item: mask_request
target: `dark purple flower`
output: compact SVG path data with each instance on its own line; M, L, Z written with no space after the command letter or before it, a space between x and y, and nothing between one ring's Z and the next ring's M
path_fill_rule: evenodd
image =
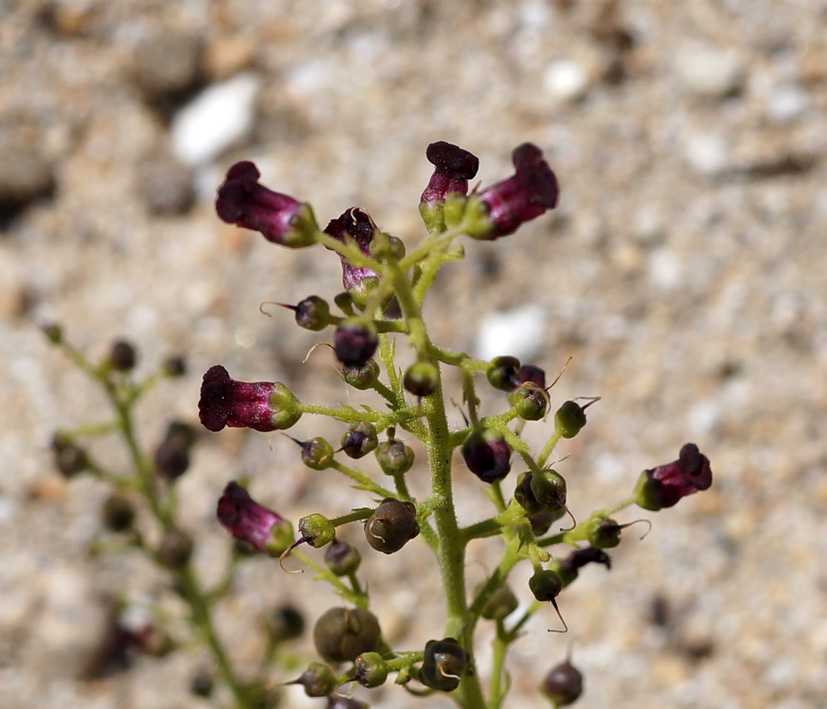
M260 172L252 162L245 161L237 163L230 168L224 182L218 189L216 203L217 214L223 221L245 228L260 232L266 239L274 243L295 247L309 246L315 242L315 234L319 231L310 206L289 196L272 191L259 183Z
M462 455L470 471L486 483L492 483L505 477L510 472L510 461L511 451L503 435L495 429L474 429L468 435L461 448Z
M258 551L266 552L275 540L273 528L282 525L286 521L280 515L254 501L245 488L234 481L227 484L223 493L218 502L216 511L219 522L226 528L235 539L248 543Z
M375 234L378 230L370 215L356 206L347 210L339 217L330 221L324 232L345 244L348 237L353 238L363 254L370 256L370 247ZM379 277L376 272L368 268L354 266L341 256L343 272L343 286L347 292L364 291L366 287L366 279L374 279L378 281Z
M225 427L248 427L258 431L267 432L288 428L297 422L301 415L299 403L285 385L280 383L260 382L250 383L232 380L224 366L216 365L208 370L203 377L199 407L199 416L202 424L210 431L219 431Z
M638 481L634 494L635 502L642 508L654 511L673 506L682 498L699 490L705 490L712 485L712 474L710 462L706 456L701 454L696 444L688 443L681 449L678 460L643 472Z
M444 141L438 141L429 145L426 151L426 158L436 167L427 186L421 196L421 203L431 204L440 201L444 201L448 194L455 193L466 195L468 190L468 180L473 178L477 173L479 165L479 159L469 152L457 146Z
M557 205L560 191L556 176L544 159L541 150L531 143L524 143L514 150L512 158L516 171L514 175L487 188L477 194L478 198L485 207L488 219L485 227L468 234L474 237L487 240L491 240L514 233L520 225L537 217Z

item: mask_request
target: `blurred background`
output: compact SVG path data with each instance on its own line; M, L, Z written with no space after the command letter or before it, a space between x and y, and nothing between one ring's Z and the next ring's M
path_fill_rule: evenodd
M268 186L311 202L321 225L355 204L365 208L383 229L414 243L423 236L416 205L432 169L423 156L428 142L447 139L479 155L483 186L511 175L510 152L524 140L540 145L563 187L560 207L514 235L490 244L467 243L465 260L444 268L427 309L434 339L445 347L484 354L517 354L554 374L574 358L552 394L557 403L575 396L600 396L581 435L558 448L577 519L627 496L642 469L673 460L684 442L695 441L713 462L714 487L658 514L623 512L619 520L652 519L651 534L626 532L610 573L592 567L559 599L570 635L549 635L557 620L550 610L537 616L512 654L512 707L550 706L535 690L546 671L570 651L587 679L580 707L687 707L804 709L827 705L827 238L827 2L751 0L487 0L444 2L437 0L181 0L0 0L0 692L4 707L206 707L187 692L191 676L206 658L186 650L160 660L141 656L127 670L93 682L79 680L106 627L105 596L122 593L134 608L178 612L157 572L138 556L90 557L106 487L90 479L63 480L53 471L49 443L53 430L105 419L104 401L46 340L36 326L59 321L70 341L99 358L119 336L136 343L143 373L173 353L187 356L188 374L148 396L140 416L142 440L154 446L173 415L195 423L200 375L219 361L239 380L284 380L304 401L358 403L369 400L344 388L325 349L299 364L320 335L297 329L288 311L261 314L262 301L295 302L312 293L330 298L341 289L338 259L325 250L287 251L220 222L212 211L215 189L234 160L253 159ZM196 560L206 577L217 573L229 543L214 519L214 503L228 479L248 475L254 496L292 519L316 510L332 516L369 501L337 476L306 470L289 440L232 430L205 438L179 488L187 527L201 542ZM374 607L395 647L416 648L443 631L433 561L413 545L388 560L365 553ZM292 602L312 621L335 601L328 589L261 559L245 564L235 597L221 609L221 631L232 640L240 668L256 658L255 625L268 608ZM475 478L456 463L461 517L470 523L486 514ZM416 703L394 686L356 695L377 707L452 706L443 697ZM471 547L470 583L480 580L498 559L496 542ZM294 435L341 435L336 426L304 417ZM287 707L323 706L291 687ZM532 424L528 438L541 444L551 425ZM118 466L118 450L104 443L100 455ZM490 352L491 340L512 351Z

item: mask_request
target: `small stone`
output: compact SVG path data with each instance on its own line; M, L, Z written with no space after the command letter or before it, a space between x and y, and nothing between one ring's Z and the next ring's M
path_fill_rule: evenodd
M0 143L0 195L0 212L16 212L38 199L49 197L54 191L56 183L52 165L34 148L23 148L16 145L9 139Z
M545 319L543 310L539 305L531 303L513 310L488 314L481 324L475 348L476 354L480 359L489 360L497 356L507 354L524 361L532 359L543 345L543 338L545 330Z
M556 99L563 102L576 102L584 97L589 87L589 76L587 70L578 62L571 60L561 60L550 63L546 68L543 75L543 86L546 92Z
M736 52L712 47L694 46L682 50L677 53L675 67L685 87L696 96L703 98L722 99L739 93L746 81L746 69L741 59Z
M133 71L134 79L150 103L159 104L179 99L195 89L202 80L202 45L199 36L169 31L149 38L140 44L135 52Z
M187 165L197 165L211 161L229 147L249 134L254 124L256 102L260 88L260 79L252 73L242 73L227 81L208 87L174 116L171 128L173 154Z
M780 86L773 91L769 98L767 108L767 115L770 120L776 123L787 123L800 117L807 109L809 105L809 95L804 89L795 85Z
M694 171L703 176L711 176L720 174L726 170L728 163L726 144L722 137L707 134L693 137L687 144L685 154L687 162Z
M186 214L195 203L194 177L191 168L183 164L171 156L165 155L158 155L146 159L137 166L138 189L149 212L160 215Z

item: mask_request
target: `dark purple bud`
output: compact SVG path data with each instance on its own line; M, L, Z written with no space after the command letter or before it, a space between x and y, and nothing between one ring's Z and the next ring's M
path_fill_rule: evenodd
M553 667L546 675L540 688L543 693L554 703L555 709L573 704L583 693L583 675L567 660Z
M468 231L469 236L485 240L491 240L514 233L522 224L535 218L557 205L560 191L556 176L543 158L541 150L531 143L524 143L514 150L512 158L516 171L514 175L483 190L477 196L484 207L487 217L476 227L472 226Z
M695 444L689 442L681 449L678 460L643 472L638 481L633 495L637 504L644 509L655 511L673 506L682 498L699 490L705 490L712 485L712 473L710 463L707 457L701 453Z
M190 464L190 450L195 440L195 430L187 424L179 421L173 421L169 425L164 439L156 450L154 458L156 472L160 476L171 482L175 480L185 473Z
M491 386L499 390L509 392L513 391L520 385L519 375L520 367L520 363L517 358L510 356L499 356L492 359L486 372L486 376Z
M429 203L440 200L444 200L448 194L453 193L467 194L469 180L476 176L479 166L479 159L468 151L445 141L438 141L430 144L426 150L426 159L436 167L428 185L421 195L421 202Z
M419 679L425 686L439 691L450 692L457 688L467 668L468 656L466 652L454 638L447 637L440 641L432 640L427 642L424 651L423 663L419 672Z
M121 493L111 493L104 503L101 509L101 519L105 527L111 531L116 532L123 532L131 529L136 515L136 511L133 504L128 497Z
M567 492L566 480L554 470L549 469L536 473L529 471L521 475L518 480L514 495L518 503L530 514L535 514L546 511L556 511L565 507Z
M232 166L228 172L225 181L218 189L216 203L217 214L223 221L245 228L260 232L266 239L274 243L296 248L312 245L319 230L310 206L285 195L272 191L259 183L260 172L252 162L244 161Z
M330 221L324 231L328 234L341 242L346 243L349 237L355 241L361 252L367 256L371 256L371 244L378 230L376 225L368 213L356 207L347 210L338 218ZM348 260L342 257L343 278L342 279L345 290L352 295L364 295L368 289L379 280L378 274L371 269L352 265Z
M352 317L344 320L337 326L334 338L334 349L338 360L344 365L354 367L361 367L367 363L377 349L379 341L375 325L369 320L359 317Z
M215 365L208 370L203 377L199 407L199 416L202 424L210 431L221 431L225 426L234 427L248 427L258 431L267 432L289 428L297 422L301 416L300 404L284 384L265 382L247 383L231 379L226 369L220 365Z
M468 468L484 482L492 483L505 477L510 470L510 459L511 451L502 434L494 429L476 429L471 431L462 446L462 454Z
M135 347L129 342L124 340L120 340L113 343L109 356L109 361L112 367L119 371L127 371L131 370L135 367L137 360L137 353Z
M274 546L283 547L284 528L289 526L278 514L254 501L245 488L233 481L227 485L217 505L217 516L219 521L229 532L236 539L247 543L260 552L276 553Z

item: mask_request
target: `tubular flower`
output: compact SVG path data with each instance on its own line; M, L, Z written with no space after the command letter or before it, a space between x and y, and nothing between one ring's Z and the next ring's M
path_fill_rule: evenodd
M712 473L709 459L701 453L696 444L688 443L681 449L678 460L642 472L633 494L636 504L645 509L655 511L673 506L682 498L699 490L705 490L712 485Z
M368 213L357 207L353 207L347 210L339 217L330 221L324 231L339 241L345 243L348 237L352 237L364 255L370 256L370 247L378 228ZM342 256L343 282L344 289L353 295L358 294L363 294L379 281L379 275L371 269L353 265Z
M426 158L436 167L429 182L422 194L419 209L429 231L442 232L445 228L443 209L444 203L448 195L465 196L468 190L468 181L478 173L479 159L469 152L457 146L444 141L439 141L429 145L426 151Z
M466 215L465 220L468 224L466 232L470 236L484 240L492 240L514 233L518 227L557 206L560 192L557 178L543 157L541 149L530 143L524 143L513 151L512 160L516 170L514 175L483 190L475 195L482 210L482 214L473 214L471 218Z
M274 243L296 248L312 245L319 230L310 206L289 196L272 191L259 183L260 172L252 162L242 161L230 167L224 182L218 189L216 203L217 214L223 221L245 228L260 232L266 239Z
M280 515L254 501L245 488L234 481L228 483L217 505L217 516L219 521L235 539L248 543L258 551L276 555L289 546L293 537L291 527Z
M301 416L299 402L283 383L260 382L250 383L232 380L224 366L216 365L208 370L203 377L199 407L199 416L202 424L210 431L221 431L225 426L234 427L246 427L263 432L267 432L289 428L297 422Z

